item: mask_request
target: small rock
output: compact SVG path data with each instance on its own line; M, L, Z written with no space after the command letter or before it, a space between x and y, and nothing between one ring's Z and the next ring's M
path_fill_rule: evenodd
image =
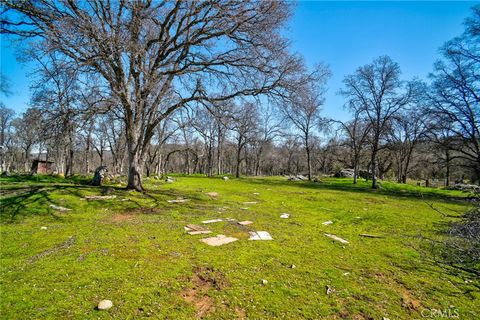
M327 285L326 288L326 294L329 295L335 292L335 289L334 288Z
M286 219L290 217L291 216L287 213L284 213L280 215L280 218Z
M345 272L344 274L343 272L343 276L346 276L350 274L349 272Z
M326 225L330 225L334 223L330 220L324 222L321 224Z
M224 182L225 181L229 180L229 177L225 176L223 178Z
M47 227L45 226L43 226L39 229L43 230L47 230Z
M268 281L264 279L261 280L263 281L261 281L263 285L269 284L268 283Z
M103 300L99 302L97 308L99 310L106 310L110 309L113 305L112 301L110 300Z
M293 269L297 268L296 267L296 265L292 264L291 267Z

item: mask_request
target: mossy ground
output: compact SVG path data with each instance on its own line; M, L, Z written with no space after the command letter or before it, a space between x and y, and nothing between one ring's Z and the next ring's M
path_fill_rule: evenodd
M117 197L111 200L86 201L82 198L87 195L101 195L105 188L88 186L82 178L68 179L38 176L34 178L22 177L1 177L1 250L0 315L2 319L134 319L148 316L160 319L191 319L197 317L208 319L372 319L420 319L434 309L459 312L460 319L480 318L478 279L434 263L424 239L437 239L445 225L470 207L460 192L433 189L383 182L381 190L371 191L365 181L354 187L349 179L326 179L322 183L290 182L283 178L247 178L224 181L221 177L175 176L175 182L170 184L149 178L145 181L146 193L125 190L119 185L109 185L107 191ZM239 237L239 241L219 247L210 247L198 240L206 235L193 236L185 234L184 225L212 218L230 218L254 221L252 225L243 228L228 222L207 225L214 233ZM269 231L274 241L247 241L249 230ZM94 310L101 299L113 300L114 307L107 311ZM348 240L346 246L325 237L323 233L331 233ZM179 197L191 199L187 203L170 204L166 201ZM62 213L49 208L50 203L71 209ZM384 238L363 238L360 233L380 235ZM290 219L279 219L280 213L290 213ZM449 214L447 218L434 210L431 206ZM206 192L219 192L216 198L209 197ZM332 219L333 225L322 225ZM327 286L334 292L326 294Z

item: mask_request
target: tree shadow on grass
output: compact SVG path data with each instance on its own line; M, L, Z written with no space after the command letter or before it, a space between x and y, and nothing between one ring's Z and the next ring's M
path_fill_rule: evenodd
M440 200L450 202L454 202L465 201L469 199L467 195L463 197L450 195L435 189L415 190L412 186L406 185L396 185L388 183L384 184L380 183L380 187L377 189L373 189L364 183L354 185L351 180L345 179L340 179L333 181L318 182L302 181L292 181L276 179L240 178L242 180L254 184L259 184L263 185L289 187L297 187L320 191L320 190L339 191L355 193L361 193L375 195L383 195L402 199L409 198L429 200Z
M48 206L52 205L59 205L50 195L57 192L72 195L79 199L84 198L82 191L91 190L102 190L102 188L85 185L61 185L49 184L47 185L37 185L25 187L18 187L13 189L3 190L3 196L0 202L0 222L5 223L14 223L19 217L23 217L37 215L49 215L58 220L63 218ZM108 187L119 190L121 188L113 187Z

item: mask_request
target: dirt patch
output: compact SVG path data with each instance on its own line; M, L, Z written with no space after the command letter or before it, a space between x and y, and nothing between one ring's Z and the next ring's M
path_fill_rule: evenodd
M200 319L204 317L215 309L215 300L207 294L212 290L221 290L229 285L228 281L222 273L212 268L199 268L195 269L194 274L190 280L192 286L184 289L181 294L185 301L194 305L196 312L196 317Z
M130 213L143 214L157 214L161 212L162 210L159 208L143 207L141 208L135 209L130 211Z
M246 318L246 314L245 310L239 307L237 307L235 308L235 312L236 314L238 319L241 320L247 319Z
M382 282L387 284L398 293L401 295L401 303L402 307L412 311L418 311L422 305L420 301L414 298L413 294L400 282L394 278L383 273L378 272L375 273L375 277Z
M136 216L135 214L128 213L125 213L121 214L116 214L110 217L112 218L108 219L113 223L121 223L135 221L137 217Z
M412 310L417 310L421 307L421 303L417 300L413 299L410 295L410 293L406 290L402 292L402 306L405 308Z

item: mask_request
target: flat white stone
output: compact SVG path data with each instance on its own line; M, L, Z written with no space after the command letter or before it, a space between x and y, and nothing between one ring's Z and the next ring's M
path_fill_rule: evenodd
M100 310L106 310L110 309L113 305L112 301L108 300L103 300L99 302L97 307L99 311Z
M53 205L54 204L50 205L50 209L51 208L55 210L62 211L71 211L71 209L59 206Z
M335 235L325 233L324 235L334 240L338 241L342 243L346 244L350 243L348 241Z
M280 218L286 219L290 217L291 216L287 213L284 213L280 215Z
M176 199L172 200L167 200L168 203L184 203L188 201L188 199Z
M243 226L252 224L254 222L250 221L242 221L238 222L239 225L243 225Z
M250 236L249 240L273 240L273 239L269 233L265 231L252 231L254 232L249 232Z
M43 226L39 229L43 230L47 230L47 227L45 226Z
M209 192L205 194L209 196L212 197L217 197L219 194L216 192Z
M329 225L333 224L333 222L329 220L322 223L324 225Z
M228 237L224 235L216 235L218 236L208 238L200 239L200 241L207 244L211 246L219 246L233 242L237 241L238 239L239 238L229 237Z
M196 231L189 231L188 234L191 235L207 234L212 233L212 231L208 230L200 230Z
M217 219L214 219L202 221L202 223L206 224L220 222L224 220L220 218Z

